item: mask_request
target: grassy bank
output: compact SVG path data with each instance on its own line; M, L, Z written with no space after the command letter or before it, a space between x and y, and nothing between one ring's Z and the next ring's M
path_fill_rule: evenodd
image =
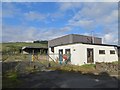
M26 60L27 58L27 60L31 57L28 55L22 55L21 52L21 48L25 46L39 47L47 47L47 44L41 43L32 43L18 42L14 43L16 42L12 43L0 43L0 52L2 52L2 59L3 61L8 60Z
M25 46L29 46L38 47L47 47L47 44L35 43L27 43L21 42L23 43L17 42L18 43L13 42L15 43L0 43L0 46L3 46L0 48L1 50L0 51L5 52L13 51L18 52L20 51L18 50Z

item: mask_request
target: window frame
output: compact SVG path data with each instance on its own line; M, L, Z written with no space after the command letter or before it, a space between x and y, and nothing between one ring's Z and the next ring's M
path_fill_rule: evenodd
M54 47L51 47L51 52L54 53Z
M115 50L110 50L110 54L115 54ZM111 51L114 51L114 53L111 53Z
M105 53L106 55L105 50L99 50L99 55L105 55ZM102 52L101 53L101 51L102 51ZM104 52L103 53L103 51L104 51Z
M70 55L71 51L70 49L69 49L65 49L65 53L66 55L68 50Z

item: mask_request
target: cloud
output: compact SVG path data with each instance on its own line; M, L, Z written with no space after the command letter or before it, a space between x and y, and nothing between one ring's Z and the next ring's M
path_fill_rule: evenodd
M55 38L59 36L65 35L67 31L68 31L72 28L68 27L65 27L57 29L59 28L39 28L35 27L21 26L8 26L4 25L3 27L2 36L2 41L7 42L12 41L16 42L14 41L27 41L42 40L49 40Z
M80 8L81 6L81 4L80 3L72 2L66 2L68 3L64 2L58 3L59 5L59 10L61 11L65 11L70 10L76 8Z
M62 25L64 26L58 28L50 26L51 27L45 27L43 28L39 27L25 26L28 24L15 26L4 25L3 30L3 40L6 41L11 41L9 40L18 41L24 41L40 39L52 39L56 37L64 35L70 32L70 31L77 30L76 27L81 29L85 30L83 34L91 35L87 33L91 30L95 31L94 35L98 36L103 38L103 43L107 43L111 44L116 43L117 45L118 33L118 10L117 3L109 2L103 2L99 3L93 2L92 3L90 2L84 3L86 2L74 2L70 3L72 2L65 3L67 2L60 2L62 3L57 3L58 7L58 11L56 11L53 13L44 14L37 11L38 10L26 12L22 12L21 9L15 7L15 5L10 3L5 3L3 6L3 17L17 17L21 18L22 16L22 22L27 23L31 23L28 21L40 21L43 23L51 24L52 26L52 22L57 21L64 19L67 21L64 21L65 25ZM31 3L27 4L26 2L27 8L31 8ZM69 16L69 21L68 19L68 12L72 12L71 13L71 19ZM100 28L99 27L99 31L97 31L99 26L100 27L102 27L100 32ZM70 13L69 14L70 15Z
M98 32L96 28L99 27L103 27L101 28L101 32L98 36L99 38L99 36L103 38L103 43L115 44L116 43L117 45L118 33L117 35L118 31L118 8L117 3L106 2L104 2L99 3L83 3L83 5L81 9L76 13L74 15L68 22L68 25L70 25L74 28L76 27L80 27L84 29L84 30L92 30L96 32ZM85 31L87 32L89 31Z
M118 14L118 10L117 12L118 6L117 8L117 3L112 3L108 2L110 3L82 3L84 4L82 8L83 9L81 9L76 13L75 13L74 17L69 21L82 20L80 19L85 19L89 21L90 20L94 20L95 24L96 22L101 24L103 23L104 24L108 23L108 24L112 22L117 20Z
M49 2L118 2L120 0L49 0ZM3 0L3 2L48 2L48 0Z
M29 12L24 14L26 19L30 21L32 21L36 20L41 21L45 19L46 19L47 16L43 14L36 12L31 11Z
M110 24L117 23L118 21L118 10L115 10L111 11L112 12L108 15L105 15L100 21L104 23L105 25L105 23Z
M94 25L93 26L94 21L90 20L69 20L69 24L67 25L70 25L74 27L79 27L87 29L85 30L93 29Z
M57 11L57 12L49 14L49 17L56 20L57 19L63 18L64 17L64 13L62 13L59 11Z
M112 34L114 33L107 33L109 34L104 34L103 37L103 42L105 43L118 44L118 37L117 39L115 35Z
M2 17L5 18L3 17L15 18L13 17L21 15L21 10L17 8L16 7L13 3L9 2L8 4L8 2L4 2L3 4L2 2Z

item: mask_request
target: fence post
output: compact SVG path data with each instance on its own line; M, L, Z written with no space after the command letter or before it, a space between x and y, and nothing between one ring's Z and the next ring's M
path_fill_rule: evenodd
M30 63L30 67L31 67L32 55L33 54L29 54L30 60L29 59Z

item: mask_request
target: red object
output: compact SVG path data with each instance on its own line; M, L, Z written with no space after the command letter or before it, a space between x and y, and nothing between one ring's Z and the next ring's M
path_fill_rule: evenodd
M63 57L66 61L67 59L67 55L63 55Z

